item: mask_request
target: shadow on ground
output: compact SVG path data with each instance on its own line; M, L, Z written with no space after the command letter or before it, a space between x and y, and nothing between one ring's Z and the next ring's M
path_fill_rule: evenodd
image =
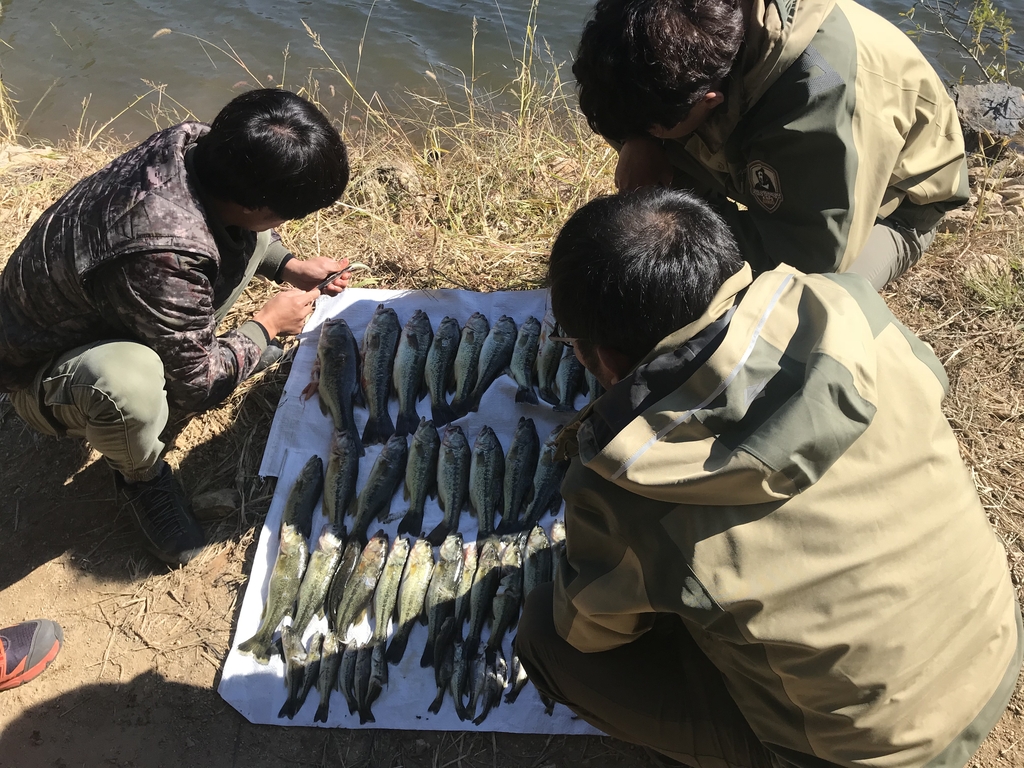
M0 768L67 768L84 764L155 768L193 766L208 768L311 766L437 768L447 765L498 768L618 768L650 764L642 749L609 739L502 734L452 733L369 730L354 731L250 725L212 691L164 680L157 672L147 672L119 685L111 683L85 685L29 707L0 734Z

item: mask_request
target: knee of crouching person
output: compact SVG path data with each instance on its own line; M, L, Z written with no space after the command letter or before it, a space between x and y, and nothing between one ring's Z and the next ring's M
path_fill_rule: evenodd
M519 621L515 643L516 651L522 661L527 664L534 664L544 653L545 646L550 646L552 641L561 641L555 629L553 615L553 582L548 582L537 586L526 598Z

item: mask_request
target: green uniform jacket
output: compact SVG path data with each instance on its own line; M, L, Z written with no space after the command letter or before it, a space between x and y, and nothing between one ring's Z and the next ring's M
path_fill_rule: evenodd
M756 0L738 62L725 87L726 100L693 135L665 143L677 173L677 184L717 196L748 260L760 271L786 261L806 272L844 272L859 254L876 220L893 215L902 224L926 231L934 227L946 211L964 204L969 194L963 139L954 104L934 70L906 34L878 15L849 0ZM742 212L724 198L743 204L748 210Z
M855 275L804 275L783 265L752 280L749 265L728 280L700 319L663 340L637 369L581 413L563 432L561 448L574 458L563 483L567 547L556 573L554 618L559 634L583 653L607 650L630 642L648 630L656 613L677 613L723 677L731 694L762 743L797 766L963 766L997 720L1013 689L1021 661L1019 615L1003 548L991 529L941 407L947 382L940 364L928 347L897 321L867 282Z

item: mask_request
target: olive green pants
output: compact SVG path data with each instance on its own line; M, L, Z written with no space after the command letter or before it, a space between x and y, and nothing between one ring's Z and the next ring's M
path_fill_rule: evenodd
M47 435L82 437L131 483L150 479L158 473L158 463L165 446L160 438L168 419L168 406L164 385L164 367L157 353L147 346L132 341L109 340L75 348L58 357L52 364L41 368L32 387L12 393L11 400L16 411L30 426Z
M901 275L917 263L935 237L937 226L925 232L887 218L875 224L864 246L847 271L865 277L876 290L881 290L887 283Z
M525 603L514 645L532 683L547 697L565 705L599 730L624 741L645 745L673 759L696 768L774 768L784 763L773 759L755 735L727 691L721 674L710 662L677 616L659 615L652 629L631 643L605 652L581 653L556 634L553 618L553 583L538 585Z

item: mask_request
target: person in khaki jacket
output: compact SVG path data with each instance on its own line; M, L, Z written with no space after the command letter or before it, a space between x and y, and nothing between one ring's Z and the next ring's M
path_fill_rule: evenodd
M1023 655L1021 618L1002 547L988 522L941 406L948 385L944 371L931 350L895 319L871 285L858 274L804 274L785 264L754 278L726 224L697 195L647 187L634 193L596 199L569 218L553 245L548 273L553 314L579 359L608 390L560 435L560 451L572 460L564 481L566 542L552 585L535 589L526 602L515 646L537 689L604 731L692 766L935 768L963 767L998 719L1013 692Z
M806 272L858 272L879 288L914 264L927 248L944 213L965 203L969 194L963 140L955 106L935 72L904 32L852 0L600 0L583 33L574 67L581 108L592 127L620 149L615 181L621 191L658 183L693 189L708 199L727 220L756 273L786 261Z

